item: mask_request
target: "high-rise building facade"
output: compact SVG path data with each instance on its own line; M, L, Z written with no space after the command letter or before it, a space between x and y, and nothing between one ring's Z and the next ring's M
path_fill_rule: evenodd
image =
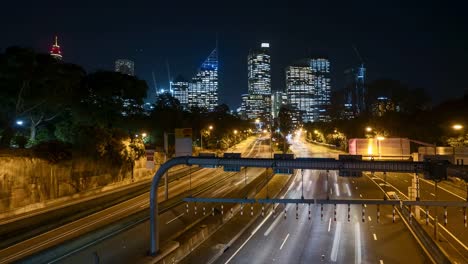
M345 82L344 97L345 95L344 109L345 113L344 114L345 118L351 118L355 117L359 115L367 110L365 96L366 98L366 88L365 84L366 76L366 69L362 63L359 67L347 69L345 72Z
M209 111L213 111L218 104L218 53L216 47L202 64L197 73L192 79L192 81L189 85L188 94L188 107L198 107L205 108Z
M280 91L276 91L272 93L271 98L271 105L272 103L271 111L271 115L273 119L276 118L278 118L278 116L281 106L289 104L288 103L287 93Z
M314 122L317 118L315 108L316 105L315 100L316 93L314 87L314 82L312 70L307 60L296 63L295 65L286 67L286 92L288 100L288 104L297 112L299 113L303 122Z
M314 58L310 60L310 66L312 71L313 77L313 84L315 92L314 121L321 121L323 122L330 121L329 110L331 103L331 84L330 67L330 63L328 59L324 58Z
M286 68L286 92L288 100L288 104L298 113L302 122L306 122L329 121L329 108L331 103L330 64L328 60L323 58L314 58L312 59L304 59Z
M62 55L60 46L58 44L58 38L59 37L55 36L55 41L50 51L50 55L56 59L58 60L62 60Z
M115 71L120 73L128 75L133 76L135 75L134 68L134 63L132 60L124 59L119 59L115 61Z
M271 104L271 66L269 50L269 43L261 43L259 48L251 50L247 58L248 74L248 96L243 98L243 103L245 106L245 116L250 119L262 118L264 122L270 120Z
M269 50L269 43L262 43L259 49L252 50L248 56L248 93L252 95L271 95L271 70Z
M171 83L173 94L173 96L177 99L178 99L181 105L184 109L188 109L188 102L189 84L188 80L187 80L180 75Z

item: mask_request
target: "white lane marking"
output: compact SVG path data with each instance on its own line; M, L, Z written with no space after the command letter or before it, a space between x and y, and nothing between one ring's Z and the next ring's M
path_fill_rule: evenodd
M328 228L328 232L330 232L331 226L331 220L332 220L330 216Z
M466 250L468 250L468 247L454 235L448 230L440 223L439 222L439 227L441 228L458 243ZM407 196L398 189L392 185L390 184L388 185L394 189L394 190L398 192L406 199L408 199L408 196ZM385 193L383 189L379 186L380 190ZM433 220L435 219L431 216L429 216L431 220ZM421 209L421 210L425 215L425 210ZM374 184L378 185L377 184L374 180Z
M355 264L359 264L362 262L361 249L361 238L360 225L359 223L355 223Z
M266 231L264 234L264 236L268 236L269 234L276 226L282 218L281 216L280 218L279 214L275 220Z
M165 223L168 224L176 220L184 215L184 213L181 214L170 220Z
M340 196L339 187L340 186L336 183L334 184L336 191L336 195L339 196Z
M459 196L459 195L450 191L439 185L438 184L438 189L441 189L447 192L448 193L452 194L452 195L461 199L464 200L467 198L465 197ZM435 184L430 181L423 179L420 176L419 180L427 183L433 186L435 186L433 185ZM413 177L415 175L409 174Z
M334 262L338 261L337 260L339 246L341 235L341 222L338 222L336 228L334 236L332 248L331 255L331 260Z
M380 260L380 264L384 264L384 261L382 260Z
M348 196L351 196L352 195L351 192L349 185L350 184L346 184L346 188L348 193Z
M280 247L280 249L281 251L284 245L288 239L290 234L288 233Z
M375 233L373 233L373 236L374 240L377 240L377 237Z
M300 182L296 188L296 191L299 192L301 188L302 184L302 181L301 184Z
M312 184L312 180L309 180L308 187L307 188L307 192L311 192L310 191Z
M237 186L243 183L245 183L245 180L241 180L235 183L236 187Z
M128 211L135 207L139 207L142 202L146 203L146 201L145 201L138 202L134 205L118 210L103 217L89 222L78 227L70 230L52 238L41 242L30 247L25 250L18 252L15 254L11 255L6 258L1 260L0 262L2 263L7 262L7 261L28 253L43 246L60 239L69 235L77 232L104 220L113 217L114 215ZM73 222L69 224L71 225L77 222ZM89 216L87 217L89 218L94 215L94 214Z
M244 242L237 250L225 263L226 264L230 262L238 253L248 242L255 234L272 214L273 213L269 213L268 215L259 225Z
M368 216L368 220L371 221L372 221L372 220L371 216Z

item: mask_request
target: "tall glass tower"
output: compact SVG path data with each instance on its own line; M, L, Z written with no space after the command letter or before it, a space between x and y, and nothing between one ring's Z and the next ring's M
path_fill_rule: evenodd
M271 106L271 69L269 49L269 43L261 43L260 48L255 49L250 52L247 58L248 72L248 96L245 101L246 109L246 114L248 118L262 118L264 122L270 118Z
M181 105L184 109L188 109L188 97L189 83L185 78L180 75L179 76L178 75L172 83L171 81L171 85L173 92L173 96L177 99L178 99Z
M312 71L313 77L313 84L315 92L315 102L313 111L315 112L314 116L315 121L329 121L330 117L328 111L331 104L331 86L330 67L330 63L328 59L324 58L314 58L310 60L310 66Z
M188 97L188 107L198 107L205 108L209 111L213 111L218 104L218 53L216 47L202 64L199 69L196 75L192 78L192 82L189 84Z
M317 119L316 112L316 104L315 102L316 92L314 88L314 76L308 60L304 60L286 68L286 92L288 100L288 104L292 106L299 114L301 116L302 122L312 122Z
M345 89L345 118L352 118L357 116L366 111L367 109L365 97L366 97L366 85L365 81L366 77L366 69L362 63L359 67L351 68L345 71L345 80L346 84Z
M271 96L271 75L270 71L271 69L270 62L269 47L269 43L261 43L260 49L252 50L248 56L248 90L249 94L267 95Z

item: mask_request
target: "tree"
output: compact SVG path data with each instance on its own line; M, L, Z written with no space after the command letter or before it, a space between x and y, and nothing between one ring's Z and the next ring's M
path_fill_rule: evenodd
M289 147L287 143L286 136L292 132L293 128L292 118L293 116L293 110L286 106L281 106L281 107L278 114L278 127L280 130L280 134L282 135L282 139L283 141L281 145L282 151L285 153Z
M30 140L35 140L37 128L42 124L53 120L71 106L74 91L79 90L82 78L85 74L84 70L80 67L72 64L61 63L47 54L37 54L33 50L17 47L11 47L6 50L4 54L0 54L0 106L2 114L1 119L4 127L1 145L9 145L9 137L13 135L15 119L22 118L30 126Z
M76 105L73 112L74 118L78 119L79 123L91 125L100 125L110 127L121 126L125 126L127 121L123 118L123 114L130 115L138 114L141 110L141 106L146 95L147 87L146 82L135 77L115 72L99 71L86 76L84 83L84 87L79 91L82 93L79 97L84 99Z

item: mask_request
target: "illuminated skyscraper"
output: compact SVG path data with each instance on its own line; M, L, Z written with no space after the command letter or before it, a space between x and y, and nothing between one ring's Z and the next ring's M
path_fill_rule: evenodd
M281 107L281 106L286 105L288 104L287 95L285 92L280 91L276 91L272 93L271 100L272 107L271 108L271 114L272 118L277 118L278 116L279 111Z
M60 46L58 44L58 38L59 37L55 36L55 41L50 51L50 55L58 60L62 60L62 56Z
M132 60L124 59L119 59L115 61L115 71L118 72L132 76L134 76L134 63Z
M171 85L173 92L173 96L177 99L178 99L181 105L184 109L188 109L188 102L189 82L180 75L171 83Z
M310 60L310 66L312 70L313 78L313 84L315 92L314 113L314 121L330 121L329 109L331 102L331 92L330 63L328 59L322 58L315 58Z
M252 95L271 95L271 72L269 49L269 43L261 43L260 49L252 50L248 56L248 93Z
M247 118L251 119L254 118L262 118L265 122L270 118L271 106L271 68L269 51L270 43L261 43L260 48L251 51L247 57L248 71L248 96L244 98L245 109Z
M317 119L315 108L315 97L316 95L314 87L313 73L308 60L303 60L296 63L292 66L288 66L286 69L286 92L288 100L288 104L300 114L303 122L313 122Z
M345 114L344 112L346 118L350 118L355 117L366 111L367 108L365 102L366 92L365 81L366 69L362 63L360 66L355 68L351 68L345 71L345 80L346 84L345 89L345 104L344 102Z
M331 93L330 80L330 64L327 59L319 58L315 58L313 59L304 59L299 61L293 65L286 68L286 92L288 100L288 104L295 109L300 115L303 122L330 121L328 110L331 103L330 98Z
M188 94L188 107L198 107L205 108L209 111L213 111L218 104L218 53L216 47L202 64L197 73L192 79L192 81L189 85Z

